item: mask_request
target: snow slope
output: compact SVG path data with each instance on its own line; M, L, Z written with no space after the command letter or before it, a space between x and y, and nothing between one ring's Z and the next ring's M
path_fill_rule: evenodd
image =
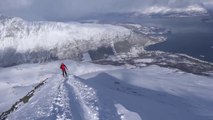
M37 83L44 78L48 78L47 83L37 90L28 103L22 105L15 111L8 115L8 120L15 120L20 119L24 120L39 119L53 120L51 119L64 120L143 120L154 120L158 119L163 120L213 120L213 92L213 77L201 76L186 73L178 70L159 67L154 65L136 69L128 69L124 66L118 67L98 65L85 62L63 61L68 67L70 73L74 74L74 76L70 75L68 79L64 79L60 74L60 71L58 67L62 61L56 61L56 62L37 64L27 64L6 68L2 68L0 72L0 94L8 99L0 100L0 113L6 110L25 93L30 90L26 86L30 87ZM20 92L18 87L13 88L13 86L18 85L23 89ZM13 91L18 91L15 95L7 91Z
M71 22L72 23L48 22L30 22L23 20L19 18L11 17L0 16L0 66L7 66L16 64L20 63L45 61L49 59L58 59L71 58L78 57L79 54L87 51L88 50L95 49L101 46L106 45L110 45L118 41L123 41L128 39L132 36L132 31L126 28L119 26L103 24L95 24Z

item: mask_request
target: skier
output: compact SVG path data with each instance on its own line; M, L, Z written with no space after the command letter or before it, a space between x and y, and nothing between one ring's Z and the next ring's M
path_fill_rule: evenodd
M68 70L65 64L63 63L62 62L60 68L62 71L63 77L68 77L66 70Z

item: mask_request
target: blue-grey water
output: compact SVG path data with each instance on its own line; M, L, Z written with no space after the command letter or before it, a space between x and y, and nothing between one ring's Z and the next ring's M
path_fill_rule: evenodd
M175 19L170 18L161 22L162 27L165 27L171 29L172 33L167 36L168 37L167 41L147 47L147 50L159 50L169 52L186 54L205 61L212 62L213 62L213 23L206 23L202 21L202 18L198 17L193 17L191 18L183 18Z
M150 46L145 49L148 50L159 50L167 52L178 53L182 53L205 61L212 62L213 62L213 20L209 22L205 22L202 20L208 18L213 19L213 17L193 17L177 18L155 17L156 18L140 17L136 18L117 16L112 16L111 19L105 19L101 22L111 23L112 22L134 23L136 23L148 26L155 26L169 29L171 30L171 34L167 35L168 39L164 42L153 45Z

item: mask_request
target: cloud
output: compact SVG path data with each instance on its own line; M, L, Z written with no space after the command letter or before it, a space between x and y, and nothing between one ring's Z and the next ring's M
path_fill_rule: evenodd
M0 10L3 11L9 10L13 9L13 10L26 7L31 5L32 1L33 0L0 0Z
M211 8L212 0L0 0L0 13L6 14L7 15L18 16L22 17L26 19L39 20L37 19L48 20L57 20L77 18L84 16L99 14L114 12L126 12L131 11L137 9L143 10L153 6L163 6L173 8L179 8L186 7L192 4L198 4L206 6L208 6L208 8Z
M141 11L142 10L136 10L137 13L145 14L150 15L154 15L159 14L163 15L164 14L171 14L169 13L181 14L181 13L193 15L206 14L207 12L207 10L202 7L198 5L189 5L189 6L181 8L175 8L160 6L153 6L148 8Z

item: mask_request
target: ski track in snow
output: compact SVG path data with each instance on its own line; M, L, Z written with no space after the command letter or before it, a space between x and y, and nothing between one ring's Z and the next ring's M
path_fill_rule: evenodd
M67 90L64 85L64 80L60 79L57 80L57 76L56 79L53 78L48 81L46 86L36 93L35 95L30 102L25 105L17 110L17 111L11 114L8 119L20 119L20 120L24 118L27 120L31 120L35 118L39 120L45 119L46 120L53 120L51 119L60 120L72 120L72 114L70 106L70 101L69 99Z
M98 110L99 112L98 98L96 97L96 93L94 89L89 87L78 80L79 79L72 78L67 81L67 84L71 86L76 97L76 99L79 103L81 105L83 112L84 119L89 120L99 120L99 114ZM82 112L82 111L78 111L81 112Z
M54 101L52 107L51 105L51 110L54 114L55 112L56 118L58 120L72 120L69 118L72 118L71 114L72 115L70 106L69 102L69 98L67 93L68 93L66 89L65 90L64 81L60 81L59 84L58 89L56 93L57 93L55 97L54 96Z
M85 84L81 78L76 76L74 77L70 77L67 79L62 78L58 75L48 81L46 86L38 91L29 103L21 107L16 111L10 115L9 115L8 119L21 119L25 118L26 120L30 120L35 118L39 120L45 119L46 120L53 120L51 119L60 120L113 120L119 120L121 119L118 114L118 113L114 111L110 111L110 110L111 109L106 106L101 105L94 89Z

